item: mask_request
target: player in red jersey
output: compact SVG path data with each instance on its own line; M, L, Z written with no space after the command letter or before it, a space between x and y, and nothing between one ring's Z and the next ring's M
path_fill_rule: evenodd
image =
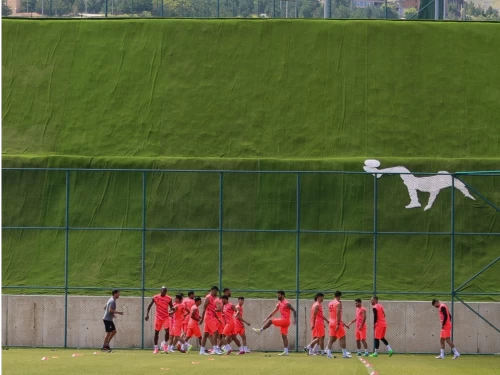
M250 351L247 346L246 338L246 334L244 324L252 325L244 319L244 311L243 307L245 299L244 297L238 297L238 305L236 306L235 323L235 334L240 336L242 340L243 350L238 353L240 355L250 353Z
M339 291L335 291L335 299L330 302L328 306L329 312L329 335L330 337L328 345L327 354L327 358L333 358L331 351L333 344L336 340L339 340L339 343L342 350L342 354L343 358L351 358L350 353L346 349L345 329L346 325L342 320L342 303L340 300L342 293Z
M325 348L324 345L325 331L324 322L328 322L324 315L322 304L324 297L324 293L317 293L314 299L314 303L311 308L310 319L313 340L308 346L304 348L308 355L316 355L315 351L318 345L321 350L321 354L323 354Z
M165 330L165 342L167 342L169 338L170 321L169 318L169 307L173 309L172 298L167 295L167 289L164 285L161 289L160 294L155 295L150 303L147 308L147 312L145 318L147 322L149 318L149 313L152 306L156 304L155 324L154 347L154 354L158 354L158 345L159 333L163 327ZM167 352L167 347L162 348L164 352Z
M185 306L188 312L190 312L193 305L195 304L194 299L194 291L189 291L188 294L188 298L184 298L182 302ZM188 314L184 321L182 329L182 336L185 340L187 334L188 325L190 317L190 314Z
M378 303L378 297L374 295L371 299L371 303L373 307L374 319L374 331L375 347L374 352L370 357L378 357L378 351L381 340L387 347L389 357L393 355L393 351L391 347L385 337L387 326L386 318L384 309L382 305Z
M182 295L178 294L180 295L176 295L174 304L172 310L174 314L174 324L172 329L173 343L174 345L177 341L181 344L180 348L180 352L184 353L189 351L192 346L186 343L184 339L181 337L182 329L186 316L189 316L189 313L186 307L182 302ZM169 349L170 352L173 352L173 344Z
M451 332L452 326L451 319L451 315L447 306L443 303L436 299L432 299L432 304L439 312L440 320L441 324L440 341L441 348L440 355L435 358L438 359L444 359L445 355L445 342L447 342L454 354L453 359L457 359L460 355L454 344L451 340Z
M366 340L367 331L366 320L366 307L362 306L362 302L359 298L355 300L356 311L355 318L348 325L349 328L353 323L356 323L355 337L356 341L357 349L357 356L369 356L368 348ZM365 352L363 355L361 352L361 344L363 345Z
M268 316L264 321L265 325L259 329L253 328L254 332L260 335L261 333L272 325L279 327L281 333L284 346L284 351L278 355L283 356L289 356L288 341L287 335L290 322L290 311L292 311L294 315L294 320L293 318L292 324L296 325L296 311L291 305L285 298L285 292L281 289L277 294L278 303L275 308ZM273 319L269 319L279 311L282 318Z
M223 330L224 330L225 324L223 313L223 303L221 298L216 298L216 312L221 322L218 326L218 334L219 332L217 343L218 348L222 350L221 351L225 352L225 343L223 346L221 343L221 338ZM223 291L223 295L227 296L228 298L231 297L231 292L229 288L224 288Z
M223 295L221 298L223 304L224 328L221 337L221 344L224 349L228 355L231 354L232 350L231 346L229 345L231 341L234 341L240 350L240 352L243 351L243 348L235 333L235 317L236 309L233 304L229 302L229 299L227 295Z
M201 340L202 336L201 331L199 325L201 318L199 312L199 307L201 304L201 297L195 297L194 300L195 304L191 308L189 316L189 320L187 329L186 338L186 342L192 337L196 337L200 346L201 346Z
M204 331L201 344L200 351L200 355L208 355L205 347L208 337L211 336L213 337L213 343L216 344L219 335L218 331L218 327L222 324L222 322L216 313L216 298L218 290L219 290L217 286L213 286L211 289L209 294L205 297L203 310L200 322L200 324L205 323L204 327ZM214 354L223 354L218 347L219 346L214 346Z

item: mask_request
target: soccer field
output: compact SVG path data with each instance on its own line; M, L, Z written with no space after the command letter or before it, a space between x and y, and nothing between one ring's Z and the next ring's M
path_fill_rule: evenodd
M199 356L197 352L186 354L177 353L153 355L149 350L118 350L112 353L103 353L90 350L60 349L56 350L46 349L12 349L3 351L2 367L3 373L11 375L40 374L83 374L87 375L100 374L153 374L157 373L174 374L205 374L234 372L245 375L262 374L284 375L305 374L346 374L365 375L369 374L426 375L477 375L498 374L500 367L500 357L486 356L463 356L453 361L449 355L443 362L429 355L395 355L390 358L384 355L374 359L369 357L366 364L356 357L346 360L340 358L328 359L321 357L309 357L304 354L292 354L288 357L279 357L276 353L270 354L256 352L242 356L233 355L227 356ZM43 356L49 359L42 361Z

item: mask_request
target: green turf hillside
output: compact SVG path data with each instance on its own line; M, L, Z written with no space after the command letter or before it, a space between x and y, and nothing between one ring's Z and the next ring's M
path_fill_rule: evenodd
M188 20L43 21L3 20L3 167L77 167L260 170L332 170L361 171L365 157L379 158L385 166L403 165L416 172L426 172L500 169L500 130L498 114L500 70L496 68L500 55L500 24L371 22L358 21ZM223 233L223 284L237 289L296 289L296 176L288 175L225 174L224 179L223 225L225 229L281 229L290 233ZM69 286L141 287L142 173L73 172L70 177L70 228L92 227L135 228L130 231L71 231L69 238ZM166 283L173 286L203 288L218 282L219 232L160 232L158 228L219 228L219 174L171 173L146 175L146 288ZM305 289L371 290L373 282L373 234L300 234L300 288ZM450 286L450 239L447 235L378 235L378 289L388 291L448 291ZM301 178L301 230L373 231L373 176L304 174ZM3 174L3 226L65 226L65 172L7 172ZM3 285L64 285L64 231L3 230ZM378 231L450 232L452 226L449 188L441 193L430 211L404 209L409 197L401 180L395 176L378 179ZM460 284L496 257L500 236L457 236L456 241L456 284ZM455 232L500 232L500 215L478 196L474 202L456 191ZM500 177L468 177L463 178L492 202L500 206ZM493 291L498 289L498 264L474 282L468 291ZM428 194L419 195L424 207Z
M496 68L499 57L500 25L487 23L379 22L301 20L129 20L47 21L3 20L3 153L10 155L47 155L246 158L319 158L372 156L385 157L499 158L498 114L500 70Z

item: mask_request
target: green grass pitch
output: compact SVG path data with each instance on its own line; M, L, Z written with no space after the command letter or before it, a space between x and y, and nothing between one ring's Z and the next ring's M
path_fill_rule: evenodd
M83 374L87 375L100 374L196 374L237 373L246 375L267 374L279 375L312 374L316 375L323 374L366 375L374 372L380 375L388 374L407 375L486 375L498 373L500 358L489 356L463 356L453 361L450 356L441 361L429 355L395 355L390 358L384 354L374 359L368 357L369 368L356 357L346 360L338 358L329 360L323 357L309 357L304 354L291 353L289 357L280 357L274 352L269 358L266 353L256 352L242 356L215 356L203 357L194 352L187 354L152 355L151 351L131 350L117 350L112 353L103 353L86 350L68 349L53 350L49 349L11 349L3 351L2 368L4 373L12 375L39 374L64 375ZM42 357L48 357L47 361L42 361ZM74 358L72 354L80 354Z

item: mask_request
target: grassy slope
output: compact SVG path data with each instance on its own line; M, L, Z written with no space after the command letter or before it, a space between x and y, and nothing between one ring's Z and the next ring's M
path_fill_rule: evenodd
M498 169L500 138L497 118L500 71L494 68L499 53L500 25L491 24L368 22L190 20L48 21L3 20L3 166L24 166L284 170L360 170L365 156L380 158L386 166L405 165L416 171ZM242 289L295 289L295 233L225 234L224 239L223 284ZM141 231L74 231L70 232L69 285L140 287ZM155 287L165 282L173 286L203 288L218 281L218 233L214 232L146 232L146 287ZM373 235L301 235L301 289L331 289L367 290L371 289ZM308 175L302 178L301 229L373 230L373 180L367 176L330 176ZM379 290L444 291L449 290L449 238L437 236L379 236ZM218 228L218 175L171 174L147 176L147 228ZM295 229L296 192L294 176L225 175L224 180L224 228ZM71 175L70 205L71 227L141 227L141 174L77 173ZM64 281L64 232L4 230L3 259L3 285L62 285ZM8 172L3 175L3 225L64 226L64 172ZM404 210L408 194L397 176L379 179L379 231L450 231L450 191L442 192L431 211ZM462 282L491 261L500 237L457 237L457 284ZM456 231L500 232L498 215L482 201L471 202L458 193ZM468 177L468 181L498 205L500 178ZM497 285L498 267L476 281L469 290L492 291Z
M264 353L256 352L245 356L201 357L196 353L163 355L152 356L150 351L137 351L118 350L113 353L100 353L93 355L93 351L83 350L77 352L83 356L73 358L74 349L51 351L47 349L12 349L3 352L3 370L13 375L36 374L51 374L84 373L90 375L109 372L174 373L188 373L193 375L211 373L230 372L236 369L248 375L270 373L278 375L311 374L332 374L365 375L370 372L356 357L349 360L335 359L329 360L323 357L309 357L304 354L292 354L287 358L280 358L274 352L269 359ZM422 374L459 375L488 375L497 372L500 359L492 356L463 356L458 360L453 362L449 356L446 361L436 361L433 356L419 356L397 355L390 358L382 354L379 358L368 359L375 373L387 374L418 375ZM48 357L49 361L41 361L41 357Z
M296 159L370 156L389 157L497 158L500 141L497 121L500 73L495 64L499 57L500 26L496 24L373 22L360 21L338 22L313 20L295 21L249 20L194 20L36 21L3 20L3 90L4 154L48 155L249 158L291 158Z

